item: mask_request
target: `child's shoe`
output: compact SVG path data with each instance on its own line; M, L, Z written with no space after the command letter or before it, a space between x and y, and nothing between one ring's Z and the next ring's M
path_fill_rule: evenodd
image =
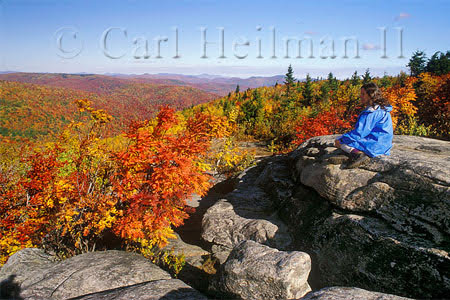
M349 162L345 168L347 169L351 169L356 168L360 166L369 160L369 156L367 156L364 152L360 151L353 151L350 153L350 157Z

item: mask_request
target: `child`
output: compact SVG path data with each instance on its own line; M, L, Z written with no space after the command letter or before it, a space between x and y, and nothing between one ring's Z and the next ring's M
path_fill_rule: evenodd
M369 158L381 155L390 155L390 150L392 146L393 131L392 120L390 114L392 107L386 99L382 95L381 91L375 83L367 83L361 87L361 98L362 104L367 107L359 115L354 130L344 134L335 141L335 146L350 154L350 162L346 168L355 168L359 166Z

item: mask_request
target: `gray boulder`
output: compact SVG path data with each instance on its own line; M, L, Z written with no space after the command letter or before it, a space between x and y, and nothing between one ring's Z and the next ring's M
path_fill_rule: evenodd
M0 271L0 280L7 280L11 276L15 276L14 281L20 288L20 295L25 299L65 299L108 290L126 287L157 280L172 280L170 275L155 265L149 260L138 254L114 250L81 254L62 261L56 261L39 249L24 249L11 256L7 262Z
M240 176L240 180L235 190L209 208L203 217L202 222L202 238L206 241L212 244L212 251L222 264L232 250L232 249L241 242L247 240L251 240L279 249L288 249L292 241L288 228L279 218L273 209L273 203L269 196L259 187L255 183L261 171L261 167L255 166L244 171Z
M227 260L220 268L217 280L214 284L213 288L234 299L291 299L301 297L312 290L307 281L311 266L311 261L309 255L303 252L291 251L293 252L286 252L277 250L250 240L247 240L237 245L230 254Z
M245 218L236 213L232 204L225 199L222 199L209 209L203 217L202 226L202 238L207 241L213 243L212 250L221 263L225 262L233 247L243 241L247 240L251 240L276 247L283 248L291 241L286 236L286 228L280 229L273 221L262 219ZM279 233L282 229L284 232Z
M376 292L373 292L358 288L346 287L327 287L329 288L324 288L318 291L309 293L304 297L300 300L406 300L411 298L406 298L389 294L385 294Z

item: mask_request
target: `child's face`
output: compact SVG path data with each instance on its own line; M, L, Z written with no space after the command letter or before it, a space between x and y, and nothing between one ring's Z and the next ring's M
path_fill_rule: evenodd
M361 92L360 97L361 101L364 106L368 106L372 104L371 101L370 97L367 93L364 88L361 88Z

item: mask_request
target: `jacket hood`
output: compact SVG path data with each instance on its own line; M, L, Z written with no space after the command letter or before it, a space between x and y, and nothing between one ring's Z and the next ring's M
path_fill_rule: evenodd
M388 113L389 112L393 110L393 107L390 105L386 106L385 105L385 109Z
M376 105L374 106L365 107L367 108L363 111L368 112L373 112L379 109L381 109L379 105ZM384 107L384 110L388 112L392 111L393 107L390 105L388 105Z

